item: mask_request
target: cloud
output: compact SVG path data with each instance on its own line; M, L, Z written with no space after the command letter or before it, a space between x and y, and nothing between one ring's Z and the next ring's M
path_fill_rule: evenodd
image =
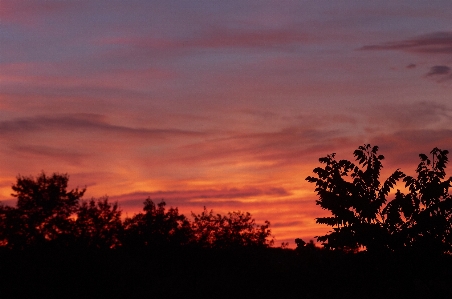
M166 202L168 207L176 207L188 217L192 212L200 213L204 207L217 213L224 214L231 211L239 211L250 212L253 216L263 220L275 220L275 218L283 217L282 214L287 214L284 221L290 220L293 216L288 217L293 205L299 206L304 201L292 199L292 193L281 187L245 187L238 188L202 189L143 192L137 192L109 197L111 201L118 201L121 208L127 213L135 213L142 210L144 200L149 197L156 203L162 200Z
M452 32L435 32L428 34L419 36L406 40L390 42L385 43L376 45L367 45L360 48L360 50L398 50L402 51L419 53L430 54L452 54Z
M61 131L71 131L69 132L79 131L98 132L103 133L125 135L129 137L137 137L156 138L163 139L168 137L187 136L200 136L204 133L194 131L175 129L162 129L136 128L111 124L106 121L103 115L84 113L86 114L71 114L55 116L42 116L16 119L0 122L0 135L12 135L28 133L33 133L52 130Z
M309 34L303 32L296 28L272 29L239 30L227 28L213 28L208 30L193 32L191 35L184 38L173 39L167 38L157 38L152 36L102 38L94 43L102 45L133 46L136 50L155 53L162 52L166 54L170 51L174 50L197 49L243 48L248 48L252 49L259 48L263 48L284 47L290 45L308 43L312 42L314 38ZM127 49L128 54L131 49ZM121 51L113 53L121 53Z
M449 106L442 103L427 101L420 101L422 102L404 103L406 104L397 103L374 105L370 107L371 110L367 113L368 117L368 123L384 127L385 130L392 128L419 129L429 129L437 127L442 127L444 123L447 125L452 123L452 107Z
M292 194L283 188L276 187L266 188L246 187L248 188L213 189L195 190L162 191L146 192L137 192L115 196L111 199L121 201L125 206L130 205L135 205L139 202L142 205L143 200L150 196L151 199L158 200L163 199L168 202L169 201L180 203L183 202L201 202L203 203L212 201L216 203L222 202L225 204L230 204L233 202L239 202L244 199L252 197L270 196L271 197L285 197Z
M360 50L394 50L414 53L427 54L452 54L452 32L436 32L419 36L406 40L390 42L376 45L367 45L360 48ZM426 75L426 77L436 76L443 76L442 79L452 79L452 76L444 76L450 74L451 68L444 65L434 65ZM417 67L414 64L410 64L406 67L410 69Z
M84 159L89 157L89 155L85 153L82 153L76 150L69 150L62 148L57 148L48 146L36 145L11 145L9 150L13 151L16 156L21 156L31 159L42 157L52 157L53 159L62 160L70 165L78 165Z
M182 151L178 157L174 157L173 162L196 164L198 165L207 163L211 167L233 167L251 172L281 167L291 166L299 164L302 160L317 154L318 150L322 150L341 147L345 140L344 133L337 129L332 129L328 128L322 129L305 128L301 126L286 127L272 132L230 132L218 133L216 138L212 138L184 145L181 149Z
M427 76L431 76L446 75L450 74L451 68L447 66L441 65L437 65L432 67L431 67L430 71L425 75Z

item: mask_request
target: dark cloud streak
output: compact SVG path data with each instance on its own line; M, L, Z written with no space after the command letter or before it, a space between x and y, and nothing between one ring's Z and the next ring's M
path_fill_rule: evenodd
M72 114L55 117L43 116L38 117L24 118L0 122L0 135L10 134L27 133L48 130L62 130L75 131L80 130L92 132L95 131L106 133L123 134L129 136L143 137L162 138L178 136L202 136L204 133L193 131L177 129L161 129L135 128L111 124L105 121L102 116L94 114Z
M402 51L419 53L432 54L452 54L452 32L435 32L429 34L418 36L411 39L399 41L391 42L387 42L382 44L374 45L367 45L360 48L359 50L398 50Z
M18 154L30 157L30 156L39 157L45 156L46 157L51 157L54 159L58 159L66 161L72 164L78 164L83 159L88 157L88 154L81 153L75 150L69 151L63 148L57 148L49 146L24 145L23 145L13 145L9 148L17 155Z
M450 67L442 65L438 65L431 67L430 71L425 75L428 76L445 75L446 75L450 73L451 69Z

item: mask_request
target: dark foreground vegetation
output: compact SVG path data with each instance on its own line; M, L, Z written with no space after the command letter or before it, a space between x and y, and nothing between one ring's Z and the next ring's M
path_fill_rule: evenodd
M378 148L365 145L354 152L358 164L345 160L336 161L334 155L319 159L325 166L313 170L317 177L307 177L308 181L315 183L318 196L317 204L331 212L332 216L319 218L316 222L332 226L332 230L325 235L317 237L324 247L316 247L314 243L296 239L297 249L274 248L269 223L257 224L249 213L231 212L223 217L205 209L199 214L192 214L191 219L179 214L177 208L166 209L165 202L155 203L149 199L144 200L143 212L122 220L117 203L110 203L107 198L85 201L81 199L85 190L67 190L68 175L55 174L47 177L44 173L35 178L19 176L13 188L17 203L15 207L0 206L0 298L282 298L452 298L452 222L452 200L449 191L452 179L444 177L448 152L435 149L431 152L432 158L420 154L421 162L416 170L417 177L409 177L398 169L382 184L379 180L383 157L377 154ZM391 192L399 180L403 182L404 192L398 190Z

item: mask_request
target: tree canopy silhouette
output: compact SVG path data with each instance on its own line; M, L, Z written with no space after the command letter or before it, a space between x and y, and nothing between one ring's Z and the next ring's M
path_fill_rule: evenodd
M326 248L355 251L362 247L370 251L411 249L447 252L451 250L451 225L452 201L449 189L452 179L445 179L445 169L448 161L447 156L448 152L436 148L431 151L432 161L424 154L420 155L421 161L416 170L417 178L407 176L397 168L384 182L380 182L380 173L383 166L381 162L385 156L377 154L379 147L367 144L358 148L354 153L357 164L346 160L336 160L334 153L318 160L326 166L314 168L314 172L318 177L307 176L306 180L316 184L315 190L318 196L316 204L331 212L332 216L315 218L317 223L333 226L333 230L323 236L316 237ZM398 189L393 197L390 193L401 178L409 191L406 195Z
M183 215L179 213L177 208L170 208L167 212L165 208L166 204L163 200L156 205L149 197L144 202L143 213L138 213L131 218L127 218L124 223L125 231L125 244L132 246L145 246L154 247L187 245L191 240L192 233L188 219Z
M395 242L394 247L399 248L404 246L413 247L420 250L425 251L451 252L452 242L452 197L449 191L452 181L452 177L446 178L446 174L445 169L448 162L448 151L435 148L430 152L432 158L430 159L426 154L419 154L421 161L416 169L417 177L406 176L404 179L405 185L408 189L408 193L397 192L394 200L390 202L383 212L387 216L386 220L390 233L394 236Z
M42 172L37 178L21 176L17 176L17 182L12 187L14 193L11 195L17 198L16 208L3 208L5 220L8 234L14 236L7 241L8 245L12 247L22 247L32 245L37 245L47 241L60 241L72 237L74 221L71 217L78 209L79 201L86 189L80 190L76 188L69 191L67 189L69 178L67 174L60 174L54 173L51 177Z
M143 212L136 214L131 218L121 219L121 212L118 203L110 203L107 197L87 201L81 200L86 189L73 189L68 191L69 175L55 173L50 176L42 173L36 177L17 176L17 181L12 187L17 201L16 208L0 204L0 246L12 249L22 249L49 244L66 247L75 246L96 249L110 249L122 247L161 248L187 246L210 248L227 248L249 246L272 246L271 235L268 221L263 225L258 225L249 213L231 212L226 216L214 215L205 211L199 215L193 214L193 222L179 212L177 207L166 209L165 201L155 204L149 197L144 201Z
M270 222L266 220L264 225L257 225L249 213L244 213L239 211L233 212L229 212L226 217L219 214L214 215L212 210L208 212L205 206L203 211L200 215L192 213L194 220L192 223L193 232L196 243L203 247L210 248L230 248L248 246L265 247L273 245L274 241L271 239L271 231L269 228Z
M121 219L121 211L118 206L117 202L109 204L108 197L96 200L92 199L88 201L83 201L80 205L76 213L75 230L76 237L79 242L88 247L103 248L113 248L121 246L121 235L123 231L123 227Z

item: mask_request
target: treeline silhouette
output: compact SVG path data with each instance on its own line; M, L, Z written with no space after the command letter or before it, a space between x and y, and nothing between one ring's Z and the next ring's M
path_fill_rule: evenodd
M259 226L248 212L235 211L223 216L204 209L200 214L192 214L193 220L188 219L175 208L166 209L164 200L156 204L149 198L144 201L143 212L122 220L118 202L110 203L107 197L85 201L82 198L86 190L77 188L69 191L67 187L69 178L68 174L58 174L48 175L42 173L36 177L17 176L17 182L12 186L17 202L16 207L0 205L0 245L10 249L21 250L42 246L112 249L123 247L137 248L142 247L159 248L187 246L219 249L243 247L268 247L274 243L268 221Z
M274 241L268 222L257 224L249 213L231 212L222 216L206 209L188 218L178 212L178 208L167 208L163 200L157 203L148 198L144 200L142 212L123 219L118 203L112 203L106 198L83 200L85 189L68 190L68 174L55 174L48 176L43 173L35 177L18 176L13 188L17 203L15 207L0 205L0 298L258 298L452 298L451 213L451 198L449 190L452 180L445 175L448 152L436 149L431 152L432 158L421 154L416 177L407 176L398 169L384 182L380 182L383 156L377 154L379 148L364 144L355 151L356 164L346 160L335 160L334 154L319 159L324 166L314 169L315 177L310 176L306 180L315 183L320 207L331 212L332 216L316 218L318 223L330 225L333 230L316 238L324 245L318 248L313 241L295 240L297 248L273 247ZM403 184L401 190L394 190L398 181Z

